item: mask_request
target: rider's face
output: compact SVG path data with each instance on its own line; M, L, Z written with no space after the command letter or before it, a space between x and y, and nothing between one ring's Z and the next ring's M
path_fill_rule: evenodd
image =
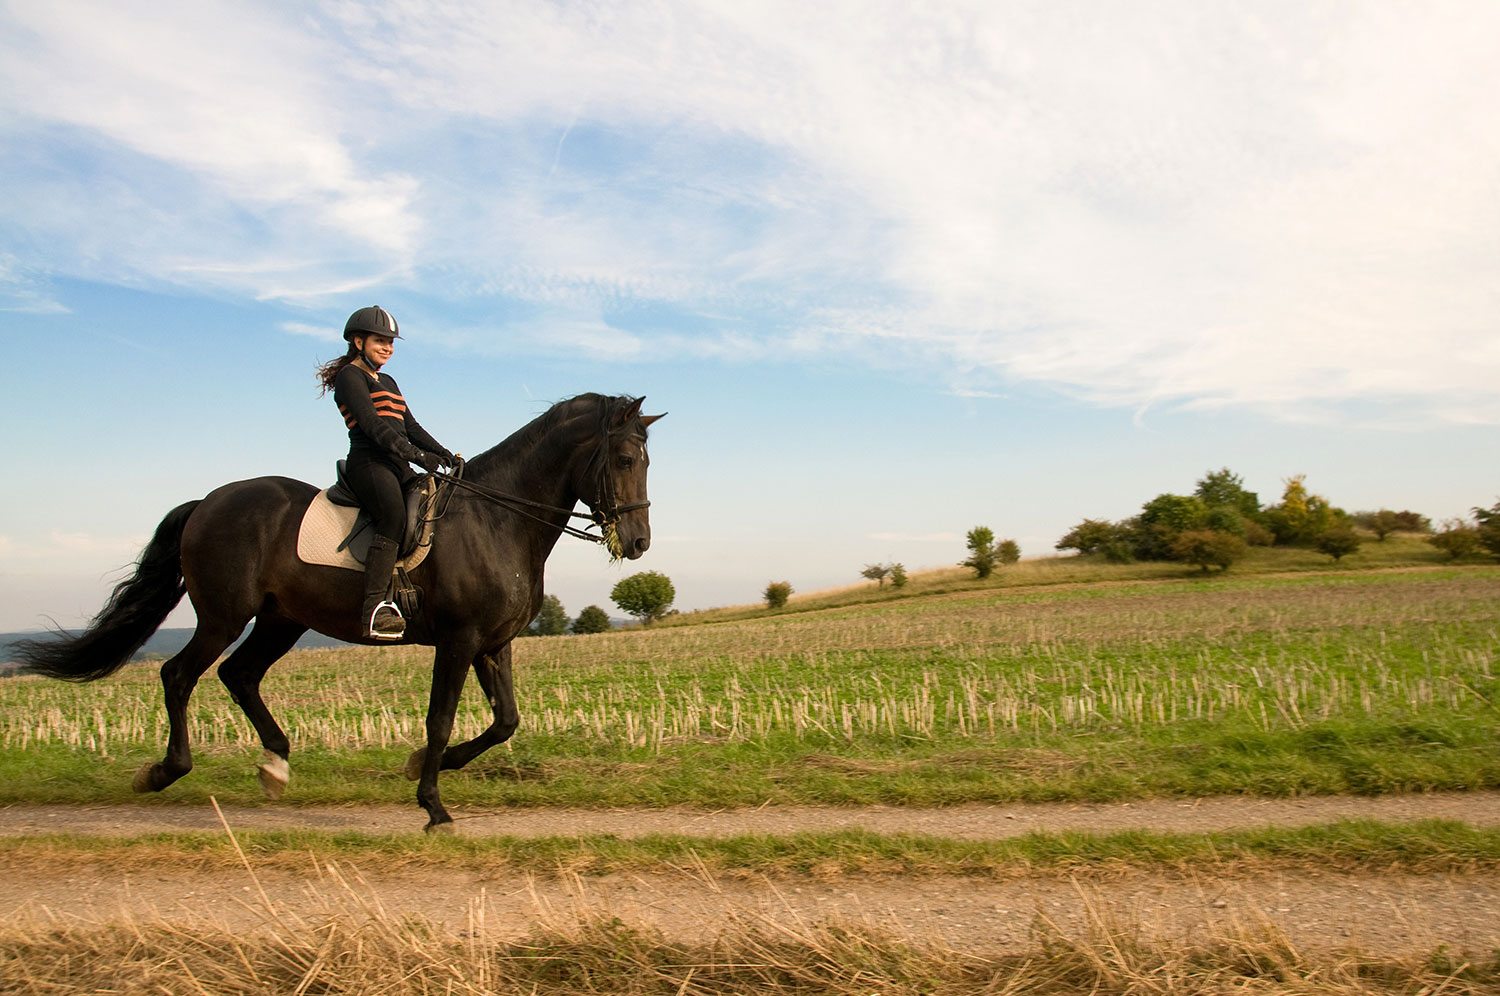
M356 345L371 363L378 368L388 362L394 352L394 339L390 336L372 333L362 337L356 337Z

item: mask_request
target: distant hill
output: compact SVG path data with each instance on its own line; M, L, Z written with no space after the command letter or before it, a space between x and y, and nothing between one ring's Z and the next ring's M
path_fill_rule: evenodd
M157 631L136 655L135 659L170 657L185 646L195 630L189 628L165 628ZM10 671L14 662L13 647L17 642L27 639L43 638L48 634L38 631L22 633L0 633L0 674ZM349 646L347 643L309 631L296 644L297 649L311 649ZM250 627L246 627L247 635Z

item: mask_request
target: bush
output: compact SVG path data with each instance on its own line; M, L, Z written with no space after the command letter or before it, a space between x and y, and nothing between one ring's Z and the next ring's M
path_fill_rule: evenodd
M969 531L966 538L967 546L971 555L958 565L973 568L980 579L988 578L993 572L996 562L996 552L994 548L994 532L987 527L979 526Z
M1227 467L1215 472L1210 472L1197 482L1195 493L1210 509L1222 507L1233 509L1243 520L1254 521L1261 516L1258 494L1244 490L1242 476L1232 473Z
M624 611L641 619L648 624L664 616L675 597L675 590L669 578L655 570L629 576L618 582L611 591L611 599Z
M590 605L581 611L579 615L572 625L572 632L576 634L588 634L608 632L614 627L605 610L595 605Z
M1085 518L1054 545L1057 550L1075 549L1081 554L1085 555L1103 551L1107 544L1120 541L1119 528L1114 524L1104 520L1095 520Z
M1326 531L1342 524L1347 515L1330 504L1326 498L1308 492L1304 482L1304 475L1297 475L1287 479L1282 502L1266 510L1266 519L1277 543L1282 545L1312 543Z
M1002 565L1010 565L1018 562L1020 558L1020 549L1016 541L1012 539L1004 539L995 546L995 555L998 562Z
M1324 532L1316 539L1315 546L1321 552L1331 556L1336 563L1344 555L1356 552L1362 544L1358 535L1350 526L1338 526Z
M905 586L908 580L907 572L902 563L894 563L890 565L890 578L894 588L901 588Z
M792 585L788 581L770 582L762 593L769 609L776 609L784 607L793 591Z
M561 635L567 632L569 621L568 616L559 599L552 595L545 595L541 608L528 630L530 635L545 636Z
M1443 529L1428 538L1427 542L1448 554L1451 559L1459 559L1477 555L1485 547L1480 530L1459 519L1445 521Z
M1197 529L1182 532L1171 542L1171 551L1174 559L1200 566L1206 573L1213 565L1225 570L1244 555L1246 548L1244 540L1232 534L1214 530Z
M1275 538L1273 533L1259 522L1252 520L1246 521L1244 538L1249 546L1270 546L1274 544Z
M1173 534L1189 530L1206 528L1210 507L1198 496L1183 496L1171 494L1162 494L1143 505L1140 520L1146 527L1162 527L1165 531Z
M1500 557L1500 500L1495 505L1488 509L1475 507L1473 511L1481 544L1493 554Z

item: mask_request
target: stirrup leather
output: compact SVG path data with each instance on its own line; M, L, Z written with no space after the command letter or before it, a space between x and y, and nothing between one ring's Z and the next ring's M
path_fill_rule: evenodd
M398 607L394 602L388 600L379 602L373 609L370 617L366 622L366 629L369 637L379 640L400 640L404 635L406 623Z

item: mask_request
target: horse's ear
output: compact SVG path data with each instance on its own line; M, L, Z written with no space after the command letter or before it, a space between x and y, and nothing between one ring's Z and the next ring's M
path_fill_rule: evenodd
M638 417L645 399L644 397L636 399L624 409L623 409L615 416L614 423L616 427L624 426L634 419Z
M642 416L641 421L642 427L648 427L656 421L664 417L668 413L661 413L663 414L648 416Z

